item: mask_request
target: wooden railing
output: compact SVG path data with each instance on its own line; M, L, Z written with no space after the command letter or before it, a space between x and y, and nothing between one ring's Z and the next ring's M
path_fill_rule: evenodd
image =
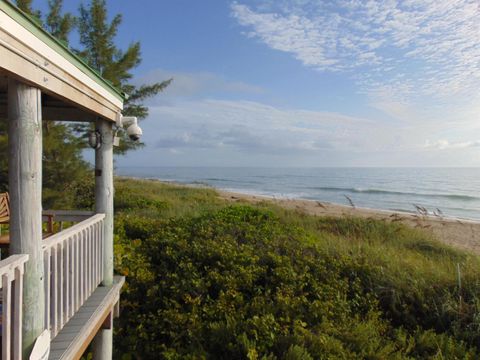
M53 222L56 224L55 228L59 231L63 231L65 222L68 226L69 223L77 223L87 219L94 215L94 212L90 211L76 210L42 210L42 220L45 222Z
M21 359L22 355L22 315L23 293L23 282L24 266L30 256L27 255L13 255L4 260L0 261L0 271L2 295L2 323L1 327L2 343L2 359Z
M53 339L68 321L83 304L100 283L103 277L104 221L105 214L97 214L79 223L44 240L43 245L45 273L45 327L51 331L51 336Z

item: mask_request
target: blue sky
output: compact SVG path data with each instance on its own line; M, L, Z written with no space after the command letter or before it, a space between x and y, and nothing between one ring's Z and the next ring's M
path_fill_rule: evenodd
M133 41L141 40L143 61L135 71L135 82L139 84L174 77L174 82L165 92L150 101L150 117L142 123L146 147L117 160L119 166L371 166L480 166L480 8L477 0L406 0L369 1L349 0L327 1L297 0L206 0L118 1L109 0L110 14L122 12L124 21L116 40L124 47ZM67 1L67 9L75 10L79 2ZM37 6L42 7L46 1L37 0Z

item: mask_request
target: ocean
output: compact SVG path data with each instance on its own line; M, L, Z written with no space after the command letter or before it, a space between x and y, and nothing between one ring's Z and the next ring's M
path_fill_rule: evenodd
M409 212L416 212L416 205L427 209L431 214L436 213L447 217L480 220L480 168L269 168L247 167L120 167L116 169L117 175L164 180L186 184L205 185L220 189L237 192L286 198L295 198L316 200L349 205L348 197L358 207Z

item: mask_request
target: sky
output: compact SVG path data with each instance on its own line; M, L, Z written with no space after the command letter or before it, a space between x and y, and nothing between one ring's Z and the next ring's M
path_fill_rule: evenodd
M340 0L336 1L304 0L176 0L146 1L108 0L109 14L123 13L123 21L116 42L124 48L134 41L141 41L143 62L134 71L134 81L137 85L173 78L173 82L163 93L148 101L150 116L142 122L144 148L117 159L117 166L256 166L260 167L385 166L480 166L480 6L478 0ZM76 11L79 1L68 0L66 9ZM37 0L36 6L44 9L46 1Z

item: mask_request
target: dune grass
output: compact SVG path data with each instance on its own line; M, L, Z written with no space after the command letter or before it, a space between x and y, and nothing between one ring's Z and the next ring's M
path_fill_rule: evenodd
M267 202L254 205L240 202L233 204L220 199L213 189L192 188L144 180L117 179L116 184L116 269L127 276L122 317L116 339L118 357L128 358L307 359L395 358L472 359L480 357L479 257L438 243L430 234L398 224L369 219L313 217L297 211L289 211Z

